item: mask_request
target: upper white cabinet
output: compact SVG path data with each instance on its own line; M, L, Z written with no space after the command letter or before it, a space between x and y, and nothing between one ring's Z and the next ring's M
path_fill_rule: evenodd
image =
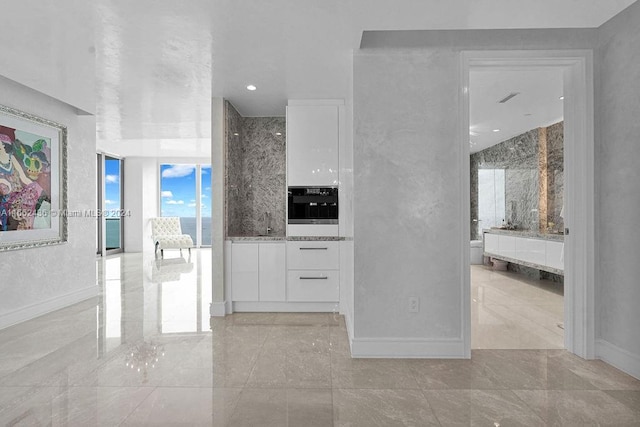
M302 101L290 100L287 109L287 176L288 186L337 186L339 177L339 160L340 118L343 108L340 101Z

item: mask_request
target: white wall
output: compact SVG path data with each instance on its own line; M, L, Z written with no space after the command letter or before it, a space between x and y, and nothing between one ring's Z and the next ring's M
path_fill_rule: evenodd
M461 346L461 262L459 255L461 228L459 221L461 181L460 148L456 142L457 116L457 72L458 54L451 51L422 50L418 51L362 51L355 56L354 69L355 244L355 341L376 339L382 341L411 338L426 345L442 346L443 355L448 355L448 344L442 341L457 340ZM408 313L408 297L419 297L420 313ZM388 347L397 346L401 356L411 355L400 344L391 342Z
M21 0L19 1L3 1L1 7L3 20L0 41L0 69L3 76L18 82L80 109L90 113L95 113L95 59L94 36L94 3L81 0Z
M382 49L364 49L354 54L355 289L353 354L357 356L428 357L464 357L462 288L465 268L459 256L465 244L468 251L468 239L463 242L460 218L464 170L469 162L461 162L458 129L459 100L458 85L461 50L536 49L580 49L594 47L597 30L486 30L482 31L432 31L393 36L389 39L378 38L371 44ZM409 297L419 297L419 313L408 313ZM412 49L401 49L402 44L411 45Z
M225 219L225 163L226 157L224 136L225 138L224 101L221 97L212 98L211 160L212 164L212 229L213 233L212 242L212 293L213 301L211 315L222 316L231 311L231 302L230 295L225 295L224 283L225 265L224 259Z
M637 164L640 157L640 121L640 85L640 3L636 3L601 27L599 34L599 50L596 59L598 65L596 76L596 184L598 188L596 227L597 259L596 303L598 320L596 324L599 341L596 350L600 357L640 378L640 297L638 251L640 232L638 225L638 216L640 212L640 169Z
M82 300L97 294L95 252L96 219L91 217L81 218L68 218L68 243L49 247L0 252L0 328L28 319ZM8 106L53 120L67 126L68 130L68 210L96 209L96 197L95 117L86 115L78 117L75 108L0 76L1 103Z
M124 161L124 209L130 212L132 216L124 217L124 247L126 252L146 252L154 250L150 223L149 219L159 216L159 166L156 158L134 157L127 157Z

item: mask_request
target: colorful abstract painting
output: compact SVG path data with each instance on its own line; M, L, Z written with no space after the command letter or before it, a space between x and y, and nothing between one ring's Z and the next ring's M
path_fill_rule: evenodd
M0 105L0 250L20 248L56 243L66 240L66 218L62 210L65 206L66 197L62 179L66 174L61 161L66 147L66 128L51 121Z

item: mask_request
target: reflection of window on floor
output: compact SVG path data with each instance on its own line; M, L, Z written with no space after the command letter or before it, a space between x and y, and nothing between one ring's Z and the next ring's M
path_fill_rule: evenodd
M212 238L211 221L211 165L177 164L160 164L161 183L160 187L161 215L165 217L171 216L180 218L183 233L191 235L197 246L210 246Z
M478 172L478 209L479 231L484 228L499 227L505 219L505 169L480 169Z
M104 299L105 321L105 349L107 352L121 345L122 312L121 289L122 285L121 278L121 258L117 258L107 259L104 266L106 274L104 282Z

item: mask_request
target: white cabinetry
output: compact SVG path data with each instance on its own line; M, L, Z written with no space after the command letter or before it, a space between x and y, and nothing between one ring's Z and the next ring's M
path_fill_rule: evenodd
M497 254L499 253L499 236L494 234L485 233L484 236L484 251L487 252Z
M258 282L259 284L258 271L258 243L234 243L232 246L232 257L231 261L232 267L231 277L232 285L232 299L235 301L258 301L259 297Z
M564 269L564 242L548 241L546 243L546 265L558 269Z
M499 259L503 258L508 261L537 267L540 269L555 272L555 270L564 270L563 253L564 242L548 240L541 238L523 237L508 235L485 233L484 235L484 253L488 256L493 256Z
M260 243L259 245L259 301L285 301L286 297L286 247L284 243Z
M232 251L231 292L233 301L255 302L260 301L286 301L286 248L284 242L252 243L232 243Z
M287 243L287 264L288 268L287 279L287 300L301 302L339 302L339 243L332 241L297 241Z
M339 154L340 124L341 106L337 103L332 103L317 101L298 101L290 100L287 109L287 180L288 186L338 186Z

